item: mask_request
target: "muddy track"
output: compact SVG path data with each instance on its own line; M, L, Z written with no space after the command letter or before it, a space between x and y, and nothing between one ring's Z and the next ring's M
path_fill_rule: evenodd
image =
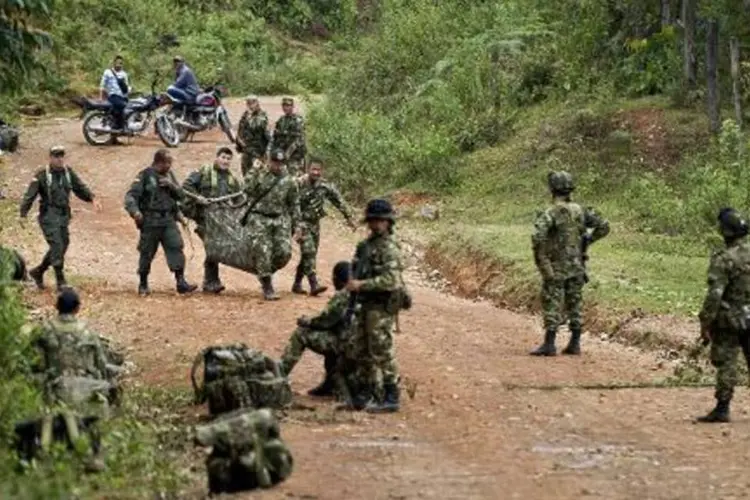
M670 371L655 355L585 337L582 358L534 359L526 354L539 340L539 319L446 295L421 285L415 272L409 278L416 306L401 318L402 333L396 339L402 375L415 390L413 399L404 392L402 413L384 416L333 414L331 403L312 401L303 393L321 377L322 361L311 353L305 356L292 377L298 400L315 411L293 411L282 430L295 455L296 469L289 481L271 491L254 494L252 498L365 499L513 499L636 498L665 499L737 498L746 496L750 482L743 467L750 454L750 421L746 391L739 390L733 426L693 426L691 417L708 409L712 402L712 389L536 390L517 386L548 384L642 383L662 379ZM222 276L229 290L222 296L177 297L161 251L153 267L154 296L141 300L136 294L136 229L122 208L123 193L160 144L154 136L136 139L130 146L97 149L85 145L78 120L51 120L24 134L25 148L11 157L6 177L8 196L18 200L35 167L44 162L48 146L62 142L68 149L70 162L100 197L104 210L97 214L86 204L75 202L68 265L73 283L84 293L84 314L95 328L126 345L137 367L136 382L187 388L190 361L204 344L241 341L278 356L298 316L315 312L327 299L300 297L289 293L294 261L276 277L282 301L263 303L255 277L223 267ZM335 261L351 257L355 236L330 218L324 225L319 268L326 279ZM221 138L218 134L206 134L175 150L175 172L180 180L203 162L210 162ZM34 265L41 257L45 245L31 220L26 229L6 228L1 237L22 248ZM189 279L200 283L202 270L201 243L195 238L195 252L187 245ZM51 305L51 292L28 291L31 301ZM264 98L264 106L275 118L280 112L277 98ZM242 105L233 101L229 111L236 124Z

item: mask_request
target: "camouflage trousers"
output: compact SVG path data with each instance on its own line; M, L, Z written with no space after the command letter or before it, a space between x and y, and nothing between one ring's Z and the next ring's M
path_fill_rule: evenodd
M543 280L541 298L544 326L545 330L556 330L560 325L565 324L566 314L570 330L580 329L582 325L582 291L585 284L583 276L565 279Z
M63 268L65 255L69 246L69 229L67 224L46 222L42 222L40 226L49 248L44 257L42 267L47 267L49 266Z
M258 278L270 276L288 262L292 254L291 241L291 221L287 216L269 217L257 214L249 219L249 231L256 239L256 248L260 249L257 256L256 266Z
M256 151L250 150L242 153L241 160L241 171L244 178L251 170L255 161L258 160L263 161L265 157L265 152Z
M347 360L348 365L344 370L349 378L360 384L366 384L370 387L374 388L379 386L379 375L383 384L397 384L399 380L399 371L395 356L395 347L393 341L393 334L395 323L395 316L390 314L380 307L375 308L363 307L357 318L352 333L342 346L343 359Z
M166 225L152 226L145 225L141 230L138 248L140 254L138 272L140 275L149 274L152 262L157 252L160 245L163 247L169 269L173 272L179 271L183 271L185 267L184 243L176 222L172 222Z
M716 377L715 396L718 401L730 401L733 395L734 389L739 380L738 369L738 356L741 350L750 370L750 331L740 331L732 329L717 329L712 332L712 341L710 355L711 362L717 369Z
M316 272L316 263L320 240L320 223L305 222L302 227L302 236L299 242L300 250L300 261L297 267L298 275L309 276Z
M298 327L292 334L286 347L281 357L281 362L284 373L288 376L300 359L306 349L309 349L316 353L324 356L338 354L340 341L338 335L334 332L303 327Z

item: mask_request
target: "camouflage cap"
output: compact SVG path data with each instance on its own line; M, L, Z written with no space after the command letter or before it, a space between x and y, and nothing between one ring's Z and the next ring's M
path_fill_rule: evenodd
M548 187L553 193L568 194L574 191L575 187L572 175L565 171L558 171L548 173Z
M281 103L283 105L293 105L294 103L294 99L290 97L283 97Z
M743 237L748 234L748 225L746 220L742 214L733 208L722 208L718 215L719 228L722 235L727 238L734 238Z
M65 153L65 147L61 145L55 145L50 148L49 153L51 155L64 155Z

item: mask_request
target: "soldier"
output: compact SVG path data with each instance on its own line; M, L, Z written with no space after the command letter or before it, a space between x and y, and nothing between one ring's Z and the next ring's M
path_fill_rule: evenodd
M37 171L20 204L20 218L25 219L37 196L40 197L38 221L49 248L39 266L31 270L29 274L40 289L45 289L43 275L51 265L55 272L58 290L66 285L64 270L64 258L69 245L69 225L71 217L70 198L71 192L84 201L93 203L97 211L101 211L101 205L90 190L73 170L65 162L65 150L63 146L53 146L49 152L49 162L47 166Z
M245 191L250 201L248 211L250 218L245 222L252 222L250 232L255 234L263 251L258 256L256 267L265 300L278 300L279 297L274 290L272 279L274 271L280 267L279 262L287 262L291 253L290 235L297 241L300 236L299 225L300 217L298 185L291 176L286 175L283 167L284 153L278 149L272 154L269 169L254 168L245 179Z
M304 125L304 120L300 115L294 112L294 100L289 97L282 98L282 107L284 115L276 121L271 147L272 150L281 149L284 153L290 174L294 175L299 174L303 167L306 150L306 143Z
M715 392L717 403L714 409L706 415L698 418L698 422L713 423L730 421L730 403L738 380L737 359L740 348L750 368L750 245L747 240L748 224L744 217L734 209L726 208L720 211L718 217L720 231L724 239L726 248L719 250L712 255L708 272L708 290L699 316L701 327L701 337L705 343L711 343L710 359L713 365L717 368Z
M148 279L152 262L160 244L164 250L169 268L175 275L177 292L181 294L190 293L196 290L197 286L187 282L184 276L185 264L184 245L177 223L180 216L178 202L184 200L184 194L171 170L172 158L167 149L160 149L155 152L152 165L139 172L126 195L124 201L125 209L133 219L140 232L138 248L140 255L138 271L140 279L138 291L142 297L150 294Z
M260 104L257 96L252 95L247 97L246 101L247 109L243 114L238 124L237 139L237 148L238 152L242 153L241 166L242 176L246 176L256 161L263 161L265 157L270 140L270 135L268 129L268 117L266 112L260 108Z
M328 396L333 395L335 387L335 371L337 364L337 358L340 353L340 341L342 332L345 327L345 320L344 316L349 302L349 293L344 288L350 278L351 264L343 260L335 265L333 271L333 281L336 292L319 315L312 318L301 316L297 322L298 328L294 331L282 356L280 364L282 373L288 376L303 354L306 348L324 356L325 377L322 383L307 393L312 396Z
M543 279L542 292L542 303L545 332L544 343L529 354L537 356L556 356L555 340L558 327L562 322L563 314L567 312L571 336L568 346L563 350L563 354L579 355L582 324L581 312L582 304L582 289L587 280L585 268L586 250L588 246L606 236L610 230L608 221L602 218L590 207L585 208L571 201L570 195L574 189L573 178L568 172L549 172L548 185L553 197L553 204L537 217L532 238L532 245L536 265Z
M231 149L224 147L218 149L214 163L205 165L190 174L183 184L183 190L199 195L199 199L193 200L187 199L186 207L195 206L194 218L198 226L196 233L203 239L203 222L202 209L196 205L207 203L206 198L216 198L239 192L241 188L240 183L229 170L233 155ZM219 272L219 263L210 261L207 258L204 262L204 271L203 292L220 294L225 288L220 279Z
M353 223L351 214L342 197L335 186L322 178L322 162L318 159L311 159L307 175L299 178L300 193L301 229L301 236L299 241L301 257L296 272L292 292L299 294L305 293L302 287L302 277L307 277L309 283L311 295L316 296L326 291L327 287L319 285L316 273L316 262L320 239L320 220L326 216L324 205L326 200L330 201L343 215L352 229L356 230L357 226Z
M358 244L353 264L354 278L347 283L346 289L356 295L353 302L360 304L361 309L356 319L354 330L354 338L361 351L359 358L363 374L359 379L365 383L352 398L351 407L358 410L363 408L372 413L395 412L400 409L399 374L394 352L393 335L395 321L400 305L393 302L404 288L400 250L392 235L395 218L391 204L387 200L375 199L369 202L366 208L364 221L369 225L370 236ZM378 370L382 373L384 396L382 403L377 403L371 400L376 383Z

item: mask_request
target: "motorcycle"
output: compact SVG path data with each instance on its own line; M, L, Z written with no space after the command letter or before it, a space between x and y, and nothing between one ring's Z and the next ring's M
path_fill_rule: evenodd
M169 103L162 95L156 93L155 88L159 77L158 72L151 84L151 94L130 99L123 112L125 127L124 131L114 129L115 122L111 104L107 101L91 99L84 97L73 101L82 108L80 118L84 119L82 127L84 137L89 144L96 146L111 144L113 138L121 136L133 137L143 133L155 118L155 128L158 135L179 142L179 136L169 120L165 119L159 108Z
M168 94L164 94L171 103L170 108L166 111L166 115L173 125L179 136L179 142L191 141L195 133L213 129L218 125L232 143L236 143L228 113L221 103L222 97L227 94L226 88L218 84L205 88L196 98L195 103L186 103ZM162 138L165 145L172 147L177 145L169 143Z

